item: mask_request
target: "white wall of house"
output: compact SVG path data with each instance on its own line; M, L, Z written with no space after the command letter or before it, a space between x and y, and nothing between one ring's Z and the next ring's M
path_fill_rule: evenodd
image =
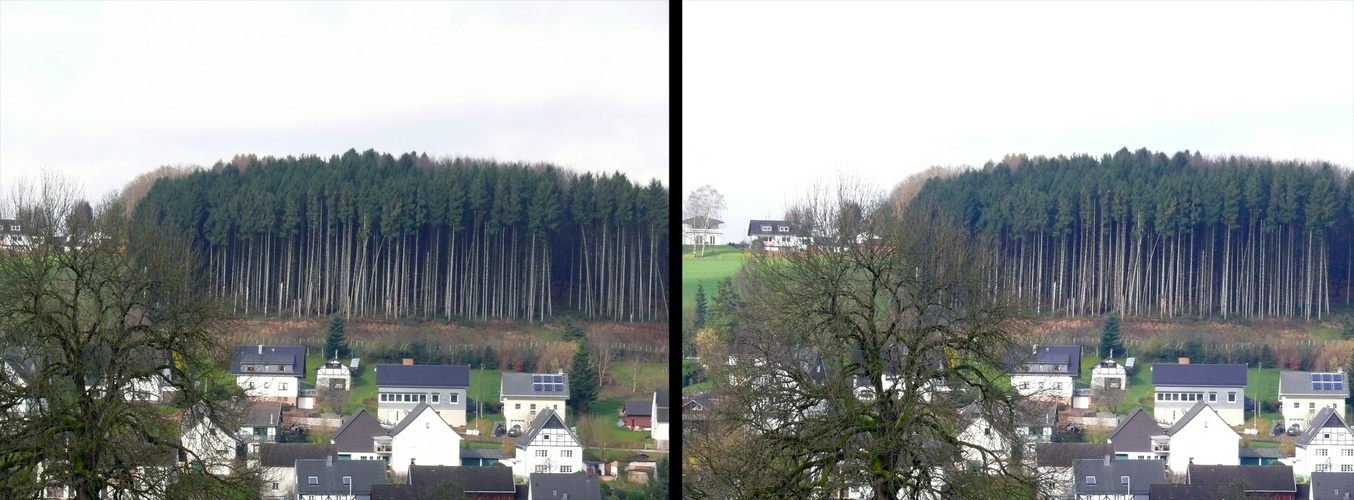
M1010 376L1012 385L1022 396L1037 398L1064 399L1070 402L1074 387L1073 378L1068 374L1057 375L1053 374L1015 374Z
M297 376L285 375L274 375L250 374L250 375L236 375L237 384L241 387L249 398L266 401L279 401L294 405L296 404L299 391L298 385L301 379Z
M1318 434L1304 447L1296 447L1293 462L1295 475L1309 478L1312 472L1354 472L1354 437L1347 428L1339 427L1318 429Z
M970 424L959 436L959 441L991 451L995 456L984 456L982 452L972 447L964 447L962 455L967 465L976 465L985 467L991 470L997 470L1000 466L998 461L1005 460L1009 454L1009 446L1006 440L983 418L976 418Z
M1339 397L1295 396L1286 395L1279 398L1284 418L1285 427L1289 427L1295 424L1299 424L1301 429L1306 430L1312 417L1323 408L1330 407L1345 421L1345 398Z
M426 408L398 433L392 437L390 466L396 473L407 474L410 464L423 465L461 466L460 449L462 438L434 411Z
M565 412L566 406L564 399L553 399L526 397L502 396L500 398L503 404L503 414L509 428L515 425L520 425L524 431L538 413L546 408L552 408L561 420L567 421Z
M656 393L651 394L651 437L656 441L669 441L669 423L665 421L659 423ZM671 414L669 409L669 420Z
M1218 413L1206 407L1198 413L1192 420L1170 437L1170 450L1167 465L1172 473L1178 476L1185 473L1190 463L1202 465L1239 465L1239 445L1240 437Z
M527 477L534 472L561 473L572 473L584 470L581 444L573 440L569 433L557 430L553 431L542 431L525 449L521 447L516 448L517 457L512 467L515 476Z
M208 424L204 419L192 423L182 436L182 444L191 454L187 457L190 462L197 460L202 462L212 474L224 475L228 473L230 469L229 464L235 459L237 440L233 436L214 425Z
M264 467L262 471L264 480L261 492L263 498L273 500L294 497L295 483L295 467Z

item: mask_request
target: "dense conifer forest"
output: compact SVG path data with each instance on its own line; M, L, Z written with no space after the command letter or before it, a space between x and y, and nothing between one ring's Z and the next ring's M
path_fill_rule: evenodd
M989 242L1001 264L991 277L995 284L1026 301L1036 313L1048 315L1097 315L1113 311L1128 316L1222 318L1284 318L1321 319L1350 303L1354 268L1353 173L1327 164L1237 157L1212 159L1187 151L1170 154L1122 149L1113 155L1046 158L1017 156L948 177L930 179L912 201L913 206L936 207L955 215L971 232Z
M464 158L430 160L425 154L392 155L351 151L325 159L317 156L276 158L247 155L178 177L159 179L135 208L134 221L166 223L187 235L204 257L206 278L216 295L229 299L239 315L316 316L335 313L362 317L484 320L499 319L543 320L566 309L587 318L633 321L662 321L668 316L668 189L655 179L644 186L620 174L578 173L543 164L506 163Z

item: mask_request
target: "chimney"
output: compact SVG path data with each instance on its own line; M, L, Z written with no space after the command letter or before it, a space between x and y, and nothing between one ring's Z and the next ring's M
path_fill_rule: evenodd
M1104 466L1107 467L1110 465L1111 457L1110 455L1106 455L1104 459Z
M406 366L410 366L414 365L414 360L411 358L403 358L402 363L402 364Z
M334 456L330 455L326 457L327 461L327 467L332 467L333 465L333 457Z
M1189 364L1190 360L1190 358L1186 357L1179 357L1178 359L1178 363L1183 365L1185 364Z
M261 345L258 345L258 353L259 355L263 354L263 345L259 344Z
M1032 354L1037 355L1038 349L1038 345L1036 344L1035 343L1032 347Z
M563 375L564 373L563 369L561 368L559 369L558 370L558 374Z

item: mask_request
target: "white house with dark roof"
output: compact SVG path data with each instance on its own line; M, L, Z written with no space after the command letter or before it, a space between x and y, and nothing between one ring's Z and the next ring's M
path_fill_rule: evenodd
M295 462L302 459L321 460L337 456L337 446L332 444L290 443L263 443L259 452L263 483L262 490L262 498L273 500L295 498L296 479Z
M713 218L693 217L682 220L682 245L724 245L724 239L721 226L724 222Z
M806 244L806 238L799 235L794 224L785 220L750 220L747 236L750 240L760 240L765 251L772 252L787 250L798 250L804 248Z
M181 421L182 432L181 443L186 452L185 462L199 466L215 475L229 475L239 464L238 448L241 443L237 434L227 423L222 421L223 415L217 415L209 410L207 406L200 404L194 406L183 413Z
M1080 377L1082 348L1077 345L1032 345L1030 350L1012 352L1008 358L1008 373L1013 387L1023 396L1038 399L1050 399L1070 404L1075 380Z
M1156 460L1113 460L1109 456L1098 459L1084 460L1075 460L1073 464L1073 477L1072 492L1075 499L1082 500L1145 500L1149 499L1151 484L1166 483L1164 464Z
M1321 408L1330 408L1340 415L1341 419L1346 419L1345 402L1349 392L1348 381L1344 372L1340 370L1336 372L1307 372L1285 371L1280 373L1278 398L1284 418L1285 427L1296 425L1303 430Z
M1306 478L1315 472L1354 472L1354 434L1339 414L1329 407L1319 410L1308 426L1295 441L1295 455L1292 460L1295 473Z
M1156 364L1151 367L1155 401L1154 418L1164 425L1172 425L1200 401L1204 401L1231 426L1240 426L1245 422L1244 408L1247 379L1246 366L1239 364Z
M296 406L300 382L304 380L307 370L307 351L305 346L258 346L237 346L232 359L231 373L249 398L264 401L277 401Z
M387 425L393 425L400 421L422 402L430 407L452 426L461 427L466 426L467 394L469 383L469 365L377 365L376 370L376 383L378 390L378 420Z
M430 465L461 466L460 452L462 437L427 404L419 403L401 422L389 431L391 438L390 466L396 473L405 474L411 465Z
M248 459L252 461L259 457L260 444L264 443L277 442L280 434L282 415L281 402L251 401L247 406L237 434L241 442L245 444Z
M1311 474L1310 489L1310 500L1347 500L1354 496L1354 473L1324 472L1316 472Z
M331 438L331 443L336 445L339 458L345 460L389 460L391 453L391 439L386 429L362 407L352 416L347 418Z
M1207 403L1200 401L1165 431L1169 439L1169 451L1167 464L1171 472L1177 476L1185 474L1190 464L1207 465L1240 465L1239 444L1241 437Z
M585 471L581 439L567 427L561 417L553 409L547 408L539 413L526 430L515 442L516 457L502 461L512 468L515 476L524 477L536 472L570 474Z
M504 372L501 379L500 398L503 405L503 412L508 428L518 427L524 428L537 417L540 412L548 408L553 410L561 420L565 420L566 402L569 396L568 376L564 374Z
M1125 419L1118 426L1107 438L1107 442L1113 446L1115 457L1121 460L1165 460L1170 450L1169 438L1157 422L1139 406Z
M1105 443L1084 443L1046 442L1035 445L1035 456L1037 471L1037 477L1041 484L1041 488L1048 493L1050 498L1064 498L1069 494L1072 483L1073 465L1076 460L1087 460L1102 459L1106 456L1114 454L1112 445Z

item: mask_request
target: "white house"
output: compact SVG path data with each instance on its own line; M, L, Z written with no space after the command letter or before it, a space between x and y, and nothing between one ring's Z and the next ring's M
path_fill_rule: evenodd
M784 220L750 220L747 234L749 241L759 240L766 252L774 252L786 250L799 250L806 246L807 238L799 235L794 223Z
M501 376L500 399L503 405L502 409L508 428L523 428L535 419L540 412L546 409L553 409L560 420L565 420L566 402L569 396L568 376L562 372L555 374L506 372Z
M181 441L187 452L186 461L192 464L199 464L210 473L218 475L228 475L233 471L237 457L237 448L240 442L235 432L211 416L202 405L195 406L184 413L181 423L183 431Z
M1285 427L1297 425L1299 429L1304 429L1321 408L1330 408L1338 414L1342 420L1347 418L1345 411L1345 401L1349 391L1343 369L1336 372L1299 372L1285 371L1280 373L1278 398L1284 418Z
M1151 367L1155 401L1154 416L1157 421L1168 426L1173 424L1200 401L1204 401L1230 425L1239 426L1244 423L1244 395L1247 382L1247 366L1240 364L1188 364L1185 357L1185 363L1175 364L1158 363Z
M1105 389L1126 390L1128 386L1127 382L1128 380L1127 372L1125 368L1112 359L1104 359L1092 369L1092 376L1091 385L1093 389Z
M1077 345L1033 345L1030 351L1011 353L1008 359L1009 366L1008 371L1012 386L1023 396L1035 399L1047 399L1070 404L1076 379L1080 377L1082 348Z
M701 217L693 217L682 220L682 245L721 245L725 243L721 227L724 222L716 219Z
M1076 460L1089 460L1102 459L1106 456L1114 454L1112 445L1105 443L1081 443L1048 442L1037 444L1035 456L1038 478L1044 491L1047 491L1050 498L1064 498L1069 494L1073 481L1073 465Z
M995 425L977 402L970 404L961 410L960 419L962 431L957 439L962 442L987 450L992 455L986 455L978 449L966 447L961 451L967 464L974 467L981 466L997 469L1008 458L1014 445L1019 442L1028 450L1025 456L1033 456L1036 444L1050 442L1057 424L1056 404L1048 401L1033 401L1025 400L1017 403L1013 409L1010 435L1001 431L1001 426Z
M1306 429L1295 441L1294 471L1298 476L1308 477L1314 472L1354 472L1354 434L1338 413L1329 408L1322 408L1315 416Z
M469 365L399 365L383 364L376 366L376 383L378 390L378 420L387 425L393 425L401 421L420 404L429 406L446 421L453 426L462 427L466 425L468 404L467 393L469 386Z
M249 398L264 401L277 401L296 406L299 392L299 384L304 379L307 369L306 346L272 346L258 345L237 347L232 360L231 373Z
M1147 500L1150 496L1150 485L1165 483L1165 470L1161 461L1153 460L1112 460L1109 456L1101 459L1089 460L1074 460L1073 471L1072 495L1078 500Z
M351 370L346 366L337 360L331 360L324 363L317 371L316 387L319 389L326 389L347 391L351 389Z
M654 440L659 443L660 448L666 448L669 437L669 391L665 388L657 388L654 393L651 412L652 418L651 431L651 435Z
M246 447L246 455L249 460L258 459L261 443L277 442L280 434L282 414L281 403L273 402L254 401L248 403L237 433L237 437Z
M462 437L426 403L420 403L397 425L388 432L391 437L390 467L397 473L403 474L407 473L411 465L434 465L461 466L460 450Z
M581 441L577 436L552 409L547 408L539 413L527 429L516 441L516 457L502 461L512 467L515 476L526 477L533 473L574 473L586 470L583 462Z
M264 499L275 500L295 498L296 477L294 464L298 460L322 460L337 456L337 446L332 444L290 443L263 443L260 448L259 456L262 469L263 484L261 494Z
M1169 451L1167 465L1173 474L1179 476L1186 473L1190 464L1207 465L1239 465L1239 443L1241 438L1227 423L1224 419L1205 402L1199 402L1165 432L1169 439Z

